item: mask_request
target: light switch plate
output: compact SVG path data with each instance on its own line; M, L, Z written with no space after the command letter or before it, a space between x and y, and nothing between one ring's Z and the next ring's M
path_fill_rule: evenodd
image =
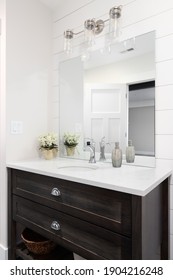
M23 122L21 121L11 121L11 134L22 134L23 132Z

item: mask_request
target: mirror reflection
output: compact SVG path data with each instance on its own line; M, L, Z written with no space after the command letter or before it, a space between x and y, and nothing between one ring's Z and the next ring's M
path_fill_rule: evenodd
M114 148L115 142L119 142L124 155L128 144L128 140L131 140L135 148L135 164L145 165L147 158L152 158L152 165L155 155L154 146L155 140L154 136L155 73L155 33L151 32L116 44L109 50L97 50L67 60L60 63L60 156L67 156L63 140L64 133L72 133L80 136L79 143L76 148L73 157L84 159L89 159L89 152L87 148L87 144L92 138L95 143L96 159L99 160L103 140L105 147L105 162L110 162L112 149Z
M129 139L133 139L133 144L135 147L135 151L136 155L145 156L154 156L155 154L154 149L155 151L154 142L154 130L155 124L154 126L155 106L155 81L150 81L148 82L144 82L136 84L129 85L129 113L128 117L129 121L128 130L128 135Z

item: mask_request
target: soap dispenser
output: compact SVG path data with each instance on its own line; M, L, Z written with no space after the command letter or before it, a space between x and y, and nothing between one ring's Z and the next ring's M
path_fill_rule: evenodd
M135 150L133 145L132 144L132 140L129 140L128 143L128 145L126 149L126 162L129 163L133 163L135 159Z
M112 163L113 167L121 167L122 163L122 151L119 146L119 142L115 142L115 147L112 152Z
M105 161L106 160L105 155L105 137L102 137L100 143L100 157L99 161Z

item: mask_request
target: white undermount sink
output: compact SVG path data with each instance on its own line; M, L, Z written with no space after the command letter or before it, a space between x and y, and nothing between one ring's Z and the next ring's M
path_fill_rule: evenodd
M76 165L70 164L72 165L66 165L58 166L58 169L61 170L73 171L77 172L82 171L90 171L98 169L98 166L94 165L90 164L92 165L86 164L87 165L82 165L78 164L80 165Z

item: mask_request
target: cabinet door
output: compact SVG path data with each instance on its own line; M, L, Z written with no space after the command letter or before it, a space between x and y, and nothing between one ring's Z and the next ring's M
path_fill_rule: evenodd
M47 237L66 248L71 250L84 257L88 259L131 259L131 241L130 239L100 227L93 224L52 209L44 206L42 206L25 199L14 197L14 201L13 218L17 221Z

